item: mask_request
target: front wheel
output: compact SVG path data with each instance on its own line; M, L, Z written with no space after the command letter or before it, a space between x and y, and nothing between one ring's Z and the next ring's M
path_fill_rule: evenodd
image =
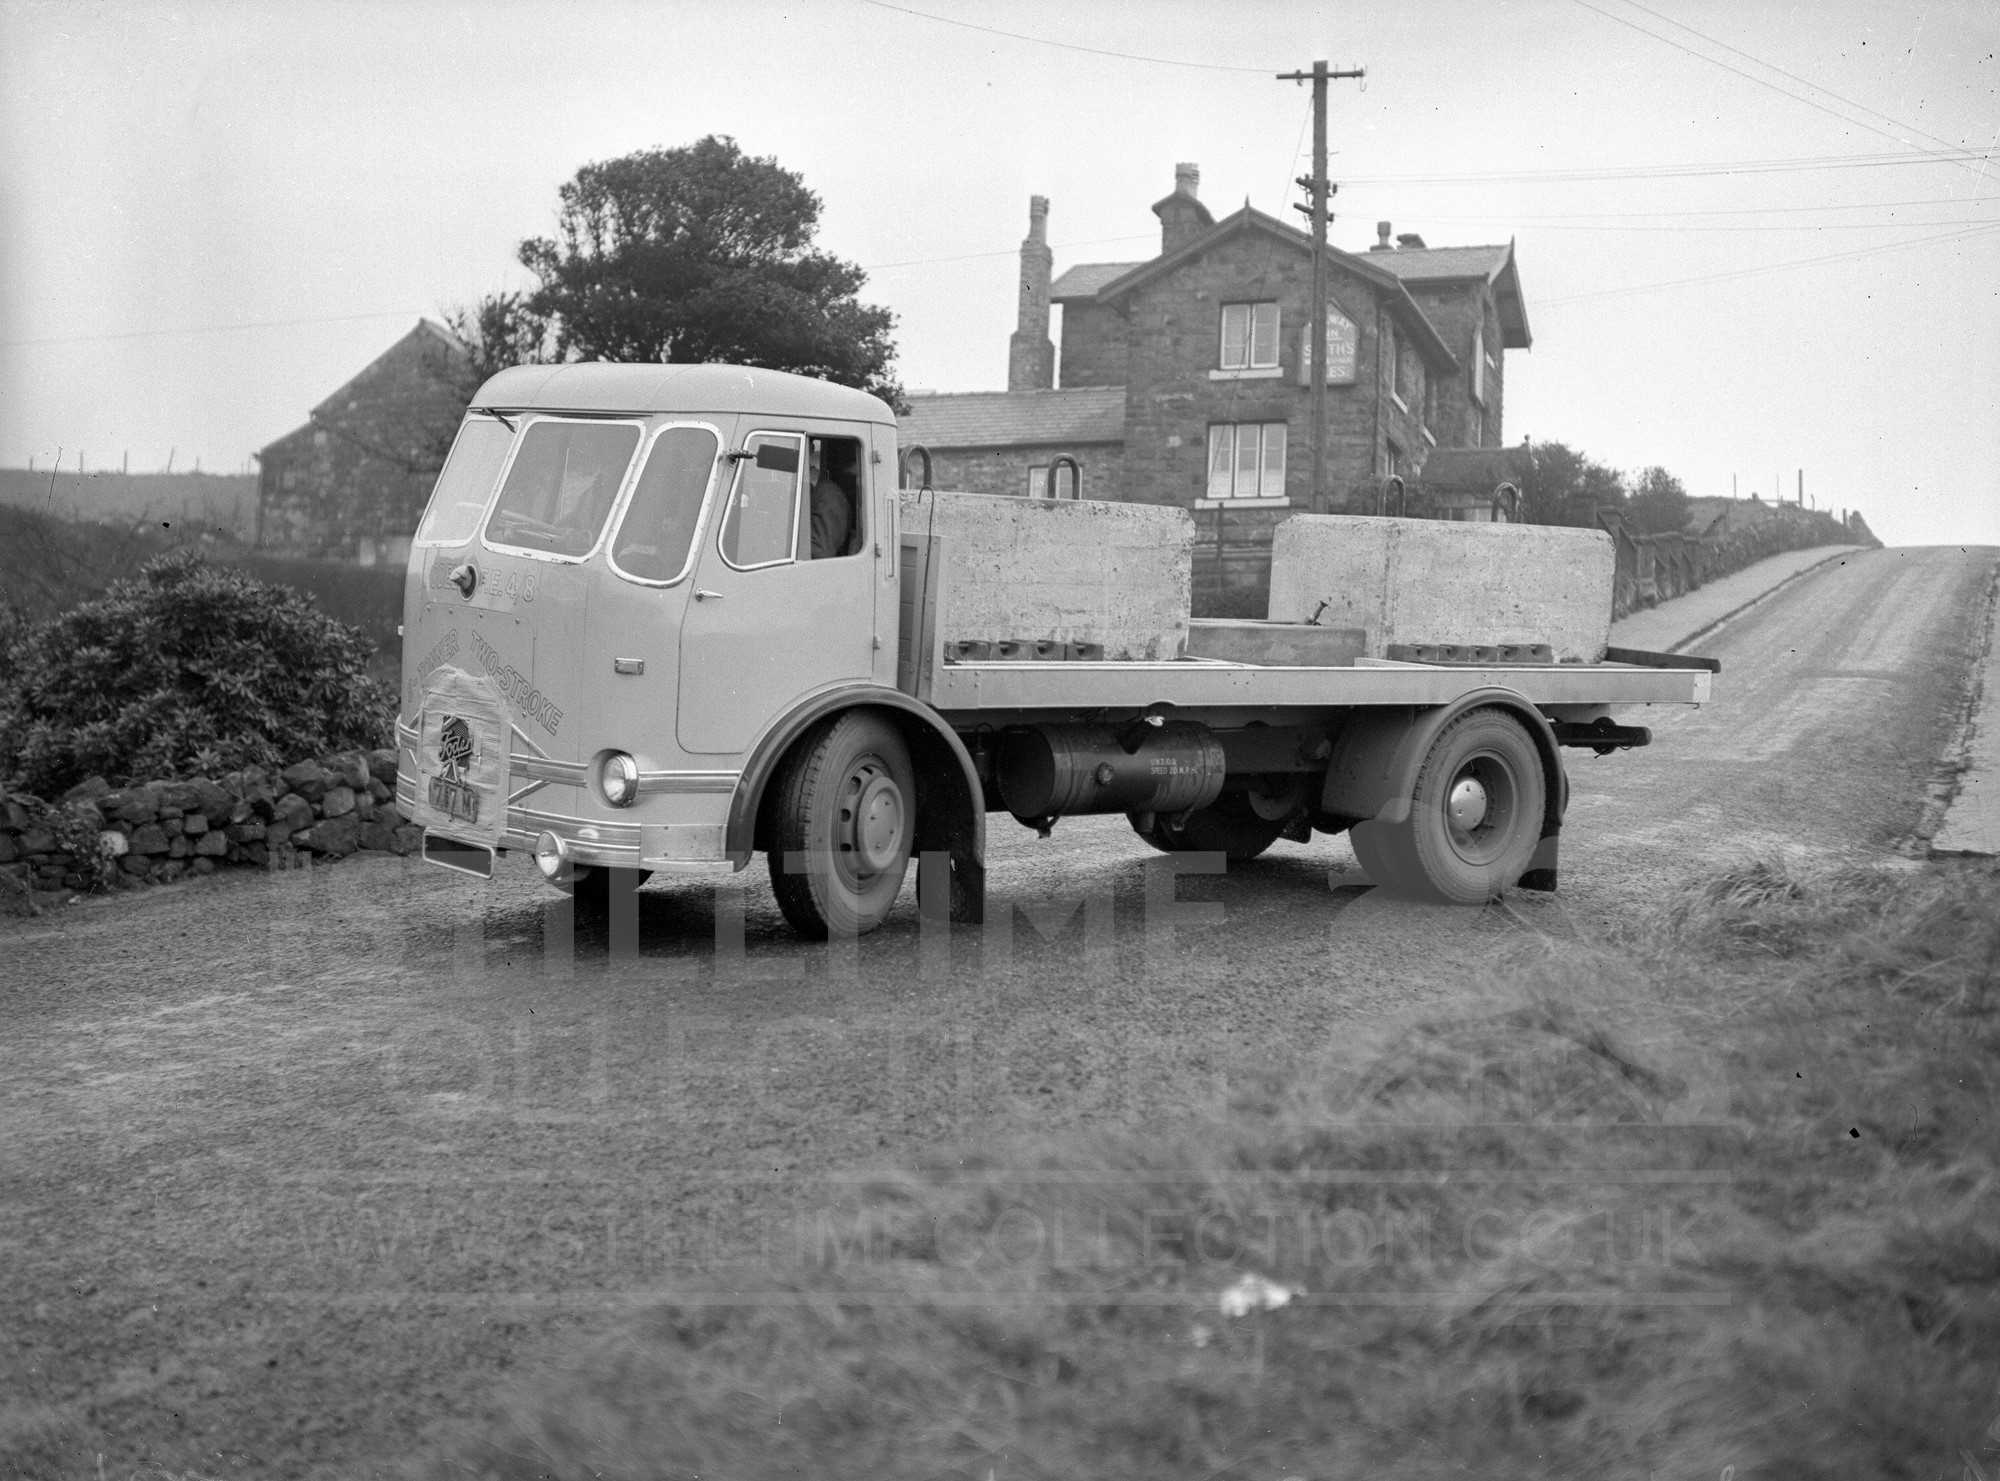
M773 888L783 915L798 933L811 939L857 935L873 930L887 917L902 887L915 833L913 770L906 745L894 727L876 716L849 711L820 727L788 755L773 783L771 843L767 856Z
M1539 841L1546 808L1546 785L1538 748L1519 720L1497 708L1473 709L1446 725L1416 770L1407 816L1400 821L1367 820L1355 823L1350 836L1358 860L1376 884L1397 893L1456 904L1482 904L1516 883L1531 864Z

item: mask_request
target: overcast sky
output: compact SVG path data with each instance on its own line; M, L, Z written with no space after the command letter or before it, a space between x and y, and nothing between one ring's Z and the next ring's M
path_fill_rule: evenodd
M1560 440L1615 468L1663 464L1697 494L1804 491L1822 507L1858 507L1889 543L2000 543L2000 7L1987 0L1435 0L1339 5L1296 0L723 2L0 0L0 464L102 468L238 470L422 317L531 280L514 258L521 238L552 232L559 186L584 163L720 132L800 173L822 199L821 245L870 269L865 297L895 311L903 383L940 391L1002 389L1029 196L1048 195L1056 268L1157 253L1155 202L1189 160L1218 219L1248 201L1287 220L1310 161L1310 90L1273 77L1321 59L1368 75L1331 89L1335 247L1363 251L1384 218L1438 246L1515 240L1534 347L1507 356L1505 439Z

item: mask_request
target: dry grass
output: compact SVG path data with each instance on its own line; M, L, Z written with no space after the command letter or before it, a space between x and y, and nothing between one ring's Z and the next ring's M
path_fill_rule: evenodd
M2000 1061L2000 869L1818 870L1765 859L1726 869L1610 944L1543 942L1508 967L1476 1020L1432 1016L1381 1027L1324 1061L1249 1076L1193 1130L963 1150L863 1187L792 1258L708 1273L509 1395L433 1474L493 1477L1278 1477L1483 1475L1921 1477L2000 1474L2000 1224L1994 1072ZM1281 1308L1227 1318L1217 1296L1250 1272L1302 1293Z

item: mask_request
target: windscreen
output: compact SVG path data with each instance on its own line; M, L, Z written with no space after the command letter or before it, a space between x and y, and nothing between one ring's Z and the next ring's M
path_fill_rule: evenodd
M463 423L437 483L417 537L421 542L460 543L471 537L495 485L513 435L507 425L492 417L474 416Z
M570 556L584 556L595 544L638 444L641 430L634 424L539 420L528 425L520 434L520 446L484 533L489 543Z
M667 427L655 440L616 534L611 563L621 573L649 581L671 581L683 574L719 447L717 436L705 427Z

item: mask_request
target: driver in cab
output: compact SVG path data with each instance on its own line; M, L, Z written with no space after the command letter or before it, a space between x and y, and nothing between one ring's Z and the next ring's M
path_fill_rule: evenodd
M847 554L852 522L852 507L848 493L825 468L825 453L822 441L815 437L810 443L810 558L815 560Z

